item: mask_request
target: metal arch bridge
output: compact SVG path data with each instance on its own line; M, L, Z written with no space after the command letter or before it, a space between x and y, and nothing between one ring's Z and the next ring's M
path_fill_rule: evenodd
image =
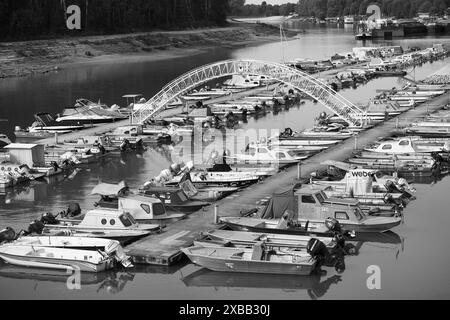
M164 109L166 104L181 94L191 90L209 81L214 79L238 74L243 75L257 75L266 77L291 86L308 95L322 104L333 112L351 126L362 126L365 115L363 111L335 91L327 85L315 78L299 70L280 63L252 60L226 60L202 66L184 74L169 83L165 86L154 96L145 103L140 109L135 111L132 115L132 123L144 123L151 118Z

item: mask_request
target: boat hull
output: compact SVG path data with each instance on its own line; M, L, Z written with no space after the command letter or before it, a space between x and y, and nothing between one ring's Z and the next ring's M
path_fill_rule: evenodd
M276 263L277 262L239 260L233 259L222 259L212 258L186 253L185 253L193 263L213 271L226 272L254 273L263 274L276 274L299 275L307 275L311 274L315 267L315 264L307 265L290 264Z
M68 270L76 269L85 272L100 272L108 269L112 269L113 263L110 259L102 262L98 264L91 263L87 261L69 260L63 260L55 258L39 257L26 257L15 255L10 254L0 253L0 257L6 262L10 264L21 266L41 268L49 269Z

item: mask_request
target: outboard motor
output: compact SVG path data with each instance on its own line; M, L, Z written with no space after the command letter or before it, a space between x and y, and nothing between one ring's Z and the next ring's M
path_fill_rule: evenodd
M81 214L81 209L79 204L77 203L70 203L67 210L66 209L65 216L69 217L73 217L77 216Z
M337 219L329 217L325 219L325 225L330 232L334 235L338 235L337 234L341 235L345 237L354 238L355 236L354 232L352 231L344 231L341 226Z
M392 195L390 193L386 193L383 198L384 203L389 204L396 204L395 200L394 200Z
M1 230L0 231L0 243L7 242L14 240L16 237L16 232L10 227L6 227L5 229Z
M438 163L447 163L449 162L447 158L446 160L442 155L437 152L431 152L430 154L433 159Z
M325 220L325 225L330 232L342 233L342 230L341 226L337 219L329 217Z
M58 221L54 215L50 213L44 213L46 214L42 215L40 221L45 224L48 224L53 225L58 224Z
M385 184L385 188L386 188L388 193L398 193L402 191L400 190L399 190L397 186L393 181L389 180L387 180Z
M42 232L45 226L43 222L39 220L34 220L36 221L31 222L28 227L28 234L42 234Z
M319 240L315 238L311 238L308 242L306 248L307 252L314 258L321 262L323 262L330 259L330 253L329 253L327 248L324 243Z

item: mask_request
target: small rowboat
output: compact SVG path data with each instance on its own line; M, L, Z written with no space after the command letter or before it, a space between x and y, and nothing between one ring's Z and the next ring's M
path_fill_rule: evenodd
M182 249L183 253L195 264L214 271L274 274L308 275L312 273L316 266L316 260L308 252L294 252L284 253L271 250L267 252L260 243L259 243L253 247L253 249L235 248L205 247L197 246Z
M312 237L305 235L295 235L275 234L267 233L247 232L228 230L213 230L205 234L207 240L201 240L203 246L209 241L213 243L220 243L224 245L230 245L237 247L247 247L255 245L259 241L263 241L267 246L279 248L283 248L288 247L294 249L305 249L308 243ZM329 249L333 248L337 245L333 237L314 237L323 243Z

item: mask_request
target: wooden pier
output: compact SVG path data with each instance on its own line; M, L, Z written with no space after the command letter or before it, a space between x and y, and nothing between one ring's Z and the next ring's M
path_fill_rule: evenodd
M279 173L217 202L190 215L186 218L169 225L159 234L149 236L126 247L126 251L133 259L134 263L166 265L171 265L178 261L182 256L180 249L192 245L194 239L206 231L223 227L213 222L217 212L219 216L239 216L241 210L248 210L256 207L261 200L270 198L275 191L286 189L299 182L298 178L298 167L291 167ZM444 94L429 101L396 117L364 131L354 138L350 138L332 147L321 152L302 162L300 168L300 178L308 179L310 174L320 168L322 162L329 159L343 161L350 157L355 150L355 146L359 148L378 139L390 136L397 126L399 118L404 118L409 120L421 118L432 112L439 110L448 102L448 94Z

